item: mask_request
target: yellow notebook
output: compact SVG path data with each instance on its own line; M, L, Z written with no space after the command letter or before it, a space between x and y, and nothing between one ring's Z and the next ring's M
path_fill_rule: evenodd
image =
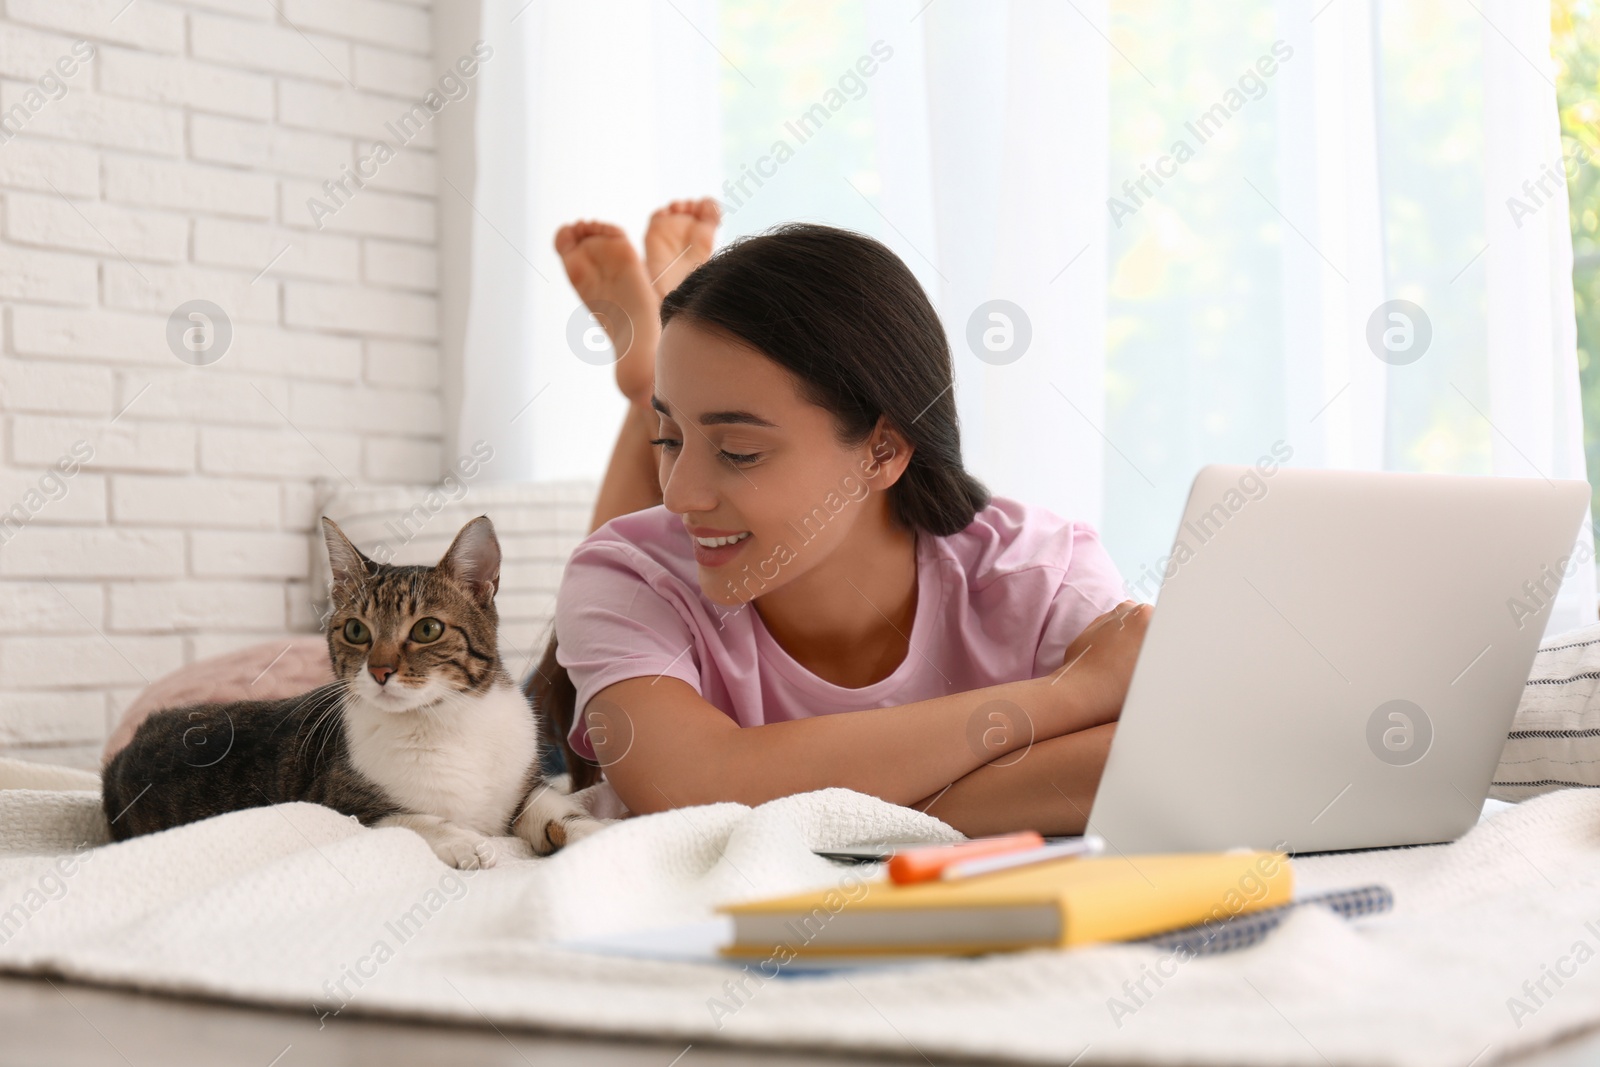
M899 885L884 881L856 881L837 888L718 907L734 919L734 940L722 953L738 957L954 954L967 955L1039 947L1067 947L1096 941L1126 940L1202 923L1222 923L1233 916L1291 902L1293 877L1287 855L1279 852L1239 852L1066 858L963 879Z

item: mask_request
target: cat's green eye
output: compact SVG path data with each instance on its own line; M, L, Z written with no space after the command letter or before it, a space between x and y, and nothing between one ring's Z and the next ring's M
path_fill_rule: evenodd
M345 623L343 630L343 637L352 644L364 644L370 640L370 633L365 624L358 619L352 618Z
M410 635L411 639L419 643L430 643L437 640L444 633L444 624L436 618L428 617L420 620L412 627Z

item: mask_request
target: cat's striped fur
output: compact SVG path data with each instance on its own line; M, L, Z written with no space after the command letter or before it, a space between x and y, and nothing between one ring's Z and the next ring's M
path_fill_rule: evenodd
M325 517L323 521L333 578L327 637L336 682L295 698L163 709L150 715L102 771L103 800L113 839L120 840L244 808L298 800L324 804L372 826L403 826L420 833L442 860L460 868L493 865L488 837L515 834L543 855L602 827L578 803L540 776L537 714L499 661L495 602L501 551L487 516L467 522L436 567L388 565L368 559Z

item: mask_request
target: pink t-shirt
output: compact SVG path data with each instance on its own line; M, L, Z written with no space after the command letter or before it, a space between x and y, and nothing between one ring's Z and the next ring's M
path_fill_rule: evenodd
M917 534L918 593L908 655L889 676L864 688L844 688L823 680L790 657L769 633L752 605L725 608L702 595L690 540L680 518L661 505L612 519L588 536L573 552L565 567L555 614L559 661L575 685L577 712L569 739L576 752L593 761L582 713L590 698L605 687L628 678L664 676L682 679L741 726L902 704L1043 675L1062 666L1065 647L1096 617L1126 598L1120 576L1092 527L1007 498L994 497L964 530L946 537Z

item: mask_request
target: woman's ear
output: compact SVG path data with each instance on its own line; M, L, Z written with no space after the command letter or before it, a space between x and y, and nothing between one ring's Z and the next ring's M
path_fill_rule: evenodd
M884 491L897 482L909 464L914 448L904 436L881 415L867 443L867 455L862 461L861 467L862 475L875 491Z

